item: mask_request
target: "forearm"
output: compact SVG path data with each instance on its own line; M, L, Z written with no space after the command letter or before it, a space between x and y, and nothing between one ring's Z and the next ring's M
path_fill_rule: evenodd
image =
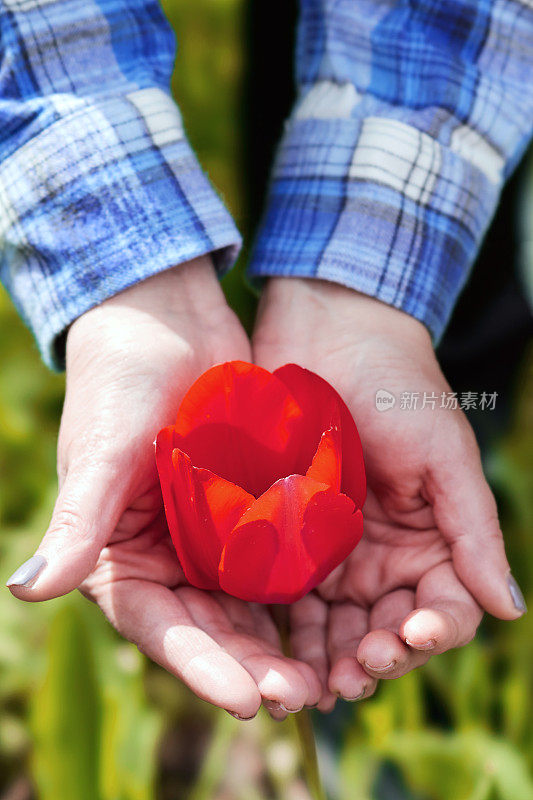
M36 337L45 361L57 367L63 365L63 333L76 317L111 296L157 272L211 252L219 270L231 266L241 241L230 217L201 170L186 140L180 115L168 92L175 51L174 37L157 3L147 0L78 3L74 0L46 3L34 0L9 13L0 3L3 43L0 85L0 112L3 134L0 144L0 203L4 222L0 223L1 279Z
M425 324L435 341L439 339L466 278L497 203L503 183L519 159L531 133L533 114L533 12L520 2L512 2L504 9L496 2L482 12L473 2L443 4L419 0L407 6L399 3L370 7L361 2L343 2L327 5L303 1L297 55L298 101L278 151L265 218L257 240L250 270L251 276L292 276L321 278L340 283L405 311Z

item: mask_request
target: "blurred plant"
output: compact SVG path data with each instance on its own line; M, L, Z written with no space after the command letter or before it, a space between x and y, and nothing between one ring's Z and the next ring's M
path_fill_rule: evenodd
M33 773L42 800L74 797L80 800L147 800L153 796L156 770L155 753L161 730L162 714L148 705L143 684L143 661L135 649L118 641L97 610L77 598L62 602L51 624L48 646L48 663L44 684L32 695L30 725L33 743Z
M0 591L0 800L153 800L310 800L301 778L301 763L290 721L279 726L262 713L251 723L241 723L193 698L175 679L139 655L134 647L118 639L96 608L77 596L41 605L23 605ZM533 800L533 716L530 711L533 688L533 620L527 616L515 624L486 620L478 637L468 648L434 658L426 667L395 682L384 682L375 698L352 707L345 704L330 718L314 717L319 736L319 757L329 797L339 800ZM48 521L55 494L55 440L64 384L62 376L52 375L41 365L33 342L4 295L0 293L0 560L5 577L34 550ZM246 200L239 177L241 143L238 122L242 74L242 18L245 0L197 0L193 5L167 0L163 4L177 31L180 48L174 86L190 136L205 167L246 230ZM529 601L533 596L533 550L530 537L533 515L530 461L533 433L533 353L522 371L513 428L486 457L486 469L499 497L510 560ZM226 290L242 316L249 322L253 308L237 271L226 283ZM524 236L530 237L533 203L533 160L523 204ZM532 269L529 238L521 252Z

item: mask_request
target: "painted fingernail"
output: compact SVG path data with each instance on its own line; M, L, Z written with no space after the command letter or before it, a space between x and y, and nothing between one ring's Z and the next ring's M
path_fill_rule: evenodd
M380 673L384 673L390 671L396 664L396 660L393 660L387 664L383 666L377 666L369 664L366 662L364 662L364 667L374 672Z
M522 614L527 613L527 606L522 592L516 580L510 572L508 573L507 580L508 588L515 608Z
M47 563L46 559L41 555L34 555L20 566L10 577L5 584L9 587L14 586L21 586L25 588L31 588L34 584Z
M432 639L429 640L424 643L414 643L406 638L405 641L407 645L417 650L428 650L433 649L436 645L436 640Z
M240 721L249 721L255 718L256 714L246 717L247 716L242 716L234 712L227 710L227 713L236 719Z

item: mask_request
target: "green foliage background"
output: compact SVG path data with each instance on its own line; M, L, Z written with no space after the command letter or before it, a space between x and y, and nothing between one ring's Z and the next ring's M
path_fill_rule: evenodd
M277 726L264 715L246 726L194 699L181 685L116 636L96 609L76 595L39 606L22 605L5 590L0 591L0 800L173 800L184 797L194 800L295 800L307 797L300 775L292 721ZM330 796L339 800L533 800L533 620L529 617L511 625L487 619L475 641L468 648L433 659L425 668L397 681L384 683L376 697L363 704L343 705L332 718L317 720L323 776ZM63 377L49 373L41 363L30 335L23 327L5 294L0 294L0 561L4 578L33 552L47 525L55 494L55 442L64 386ZM180 50L173 88L184 114L190 138L209 174L243 228L247 230L246 205L242 179L241 105L243 72L243 0L196 0L192 5L165 0L165 10L179 34ZM499 496L511 564L530 601L533 589L533 548L529 536L533 522L533 496L531 482L533 359L527 359L517 388L512 427L487 456L485 468ZM248 323L253 307L237 272L224 281L228 296ZM533 172L530 168L529 190L524 196L525 232L533 222ZM524 253L533 261L530 242L524 241Z

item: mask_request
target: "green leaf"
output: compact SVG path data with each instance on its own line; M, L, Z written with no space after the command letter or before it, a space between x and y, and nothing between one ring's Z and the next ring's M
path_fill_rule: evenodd
M369 748L358 734L353 732L345 735L340 755L339 770L339 800L373 800L372 790L376 777L380 761L373 749Z
M48 643L48 665L44 684L33 696L30 724L34 742L33 773L39 789L39 800L100 800L99 783L99 744L101 717L101 699L96 679L89 636L81 615L72 602L60 608L52 623Z
M489 735L484 730L472 730L467 733L444 734L433 729L420 733L400 733L391 735L381 748L382 754L393 761L403 772L411 787L435 800L483 800L491 796L490 789L495 786L499 800L531 800L533 796L533 780L524 757L506 741Z

